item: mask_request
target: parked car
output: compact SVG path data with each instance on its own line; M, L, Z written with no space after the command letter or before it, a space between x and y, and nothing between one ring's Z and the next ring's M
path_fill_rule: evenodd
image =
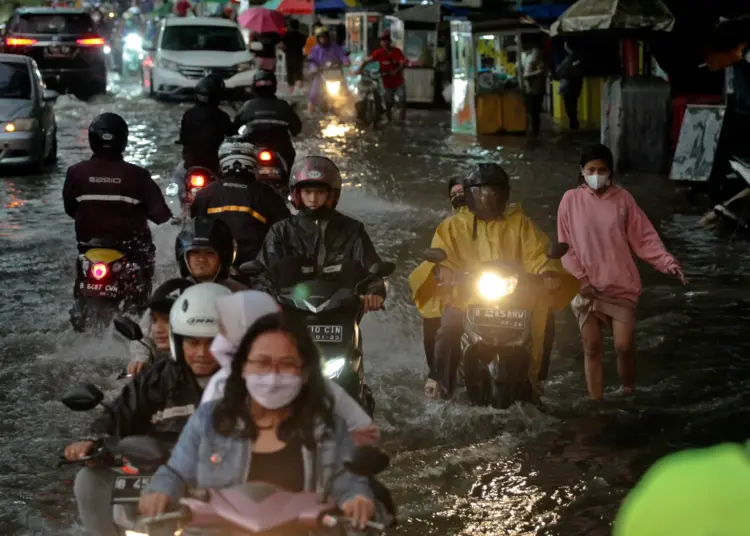
M58 92L45 88L42 76L34 60L26 56L7 54L0 54L0 165L30 165L40 168L55 161L57 157L57 129L54 110L54 102L58 96Z
M7 25L4 40L4 52L29 56L35 60L44 77L45 83L60 92L70 92L82 99L86 99L94 95L106 93L107 81L106 59L104 51L105 41L97 32L96 26L88 12L83 9L26 7L16 9Z
M226 19L198 17L171 17L162 21L155 42L144 44L144 48L149 54L142 66L144 91L151 97L181 97L192 96L197 82L207 74L216 74L224 78L228 91L226 98L232 100L245 100L250 93L254 71L252 67L252 58L237 23Z

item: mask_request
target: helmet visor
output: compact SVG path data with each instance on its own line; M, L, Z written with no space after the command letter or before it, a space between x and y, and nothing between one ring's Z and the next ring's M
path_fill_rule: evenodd
M507 200L507 195L502 188L492 185L480 185L469 188L469 195L471 199L471 207L473 212L482 220L491 220L500 217L504 211Z

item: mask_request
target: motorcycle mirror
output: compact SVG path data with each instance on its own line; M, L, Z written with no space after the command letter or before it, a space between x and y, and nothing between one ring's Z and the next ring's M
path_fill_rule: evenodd
M61 399L64 405L73 411L89 411L93 409L103 401L104 395L98 388L91 384L84 384L72 388Z
M165 460L166 456L165 451L157 440L148 436L127 436L118 442L113 451L124 456L136 465L149 465L158 464Z
M134 341L138 341L143 339L143 334L139 325L131 319L123 316L114 318L113 323L117 332L123 335L127 339Z
M394 272L396 267L395 263L391 262L383 262L381 263L376 263L371 266L369 271L371 275L384 278L390 275Z
M371 477L384 471L390 465L390 456L378 447L370 445L356 447L354 451L351 461L345 463L346 468L354 474L358 476L367 477Z
M260 261L256 260L252 260L244 263L240 265L239 270L242 274L253 277L256 277L260 275L265 271L265 267Z
M425 253L424 258L429 262L436 264L438 264L446 260L448 256L444 250L440 248L429 248Z
M165 189L165 195L169 197L173 197L177 196L179 192L179 188L177 184L173 183L170 183Z
M551 245L548 250L547 255L548 259L560 259L568 252L569 248L569 244L563 242L559 242Z

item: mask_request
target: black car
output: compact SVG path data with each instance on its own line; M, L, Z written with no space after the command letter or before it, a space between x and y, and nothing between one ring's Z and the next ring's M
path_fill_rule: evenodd
M64 92L69 91L81 99L106 92L107 76L104 48L104 39L96 32L96 26L88 12L82 9L62 8L20 8L15 10L7 25L3 41L3 52L29 56L36 61L48 87Z

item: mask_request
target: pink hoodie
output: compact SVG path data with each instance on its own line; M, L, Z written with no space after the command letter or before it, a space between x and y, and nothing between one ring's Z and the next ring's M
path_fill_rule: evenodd
M563 266L573 275L581 281L582 286L588 284L606 296L628 299L637 302L641 292L641 281L632 253L644 260L663 273L668 273L669 268L678 263L672 255L668 253L652 224L629 192L612 184L600 197L586 185L567 191L562 198L558 211L558 240L570 244L570 250L562 259Z

